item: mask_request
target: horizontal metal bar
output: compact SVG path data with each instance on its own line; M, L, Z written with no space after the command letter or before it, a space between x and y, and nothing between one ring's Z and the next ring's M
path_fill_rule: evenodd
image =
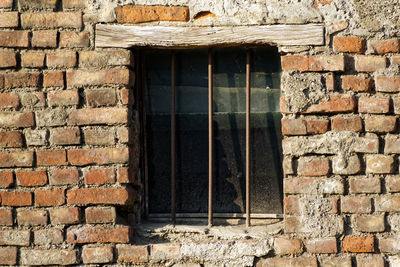
M213 213L213 217L216 218L221 218L234 219L241 218L245 219L246 217L246 213ZM208 218L208 214L206 213L176 213L176 218ZM261 214L257 213L255 214L251 213L251 218L258 219L268 219L279 218L283 218L283 214ZM151 213L153 214L149 214L148 218L170 218L170 213Z

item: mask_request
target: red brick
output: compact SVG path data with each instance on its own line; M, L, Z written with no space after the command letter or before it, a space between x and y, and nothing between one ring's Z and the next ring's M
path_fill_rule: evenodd
M28 187L37 186L42 186L46 184L47 182L47 174L46 170L41 170L43 171L24 171L16 172L16 176L17 184L20 186Z
M38 151L36 152L37 158L37 165L42 166L58 166L67 165L66 156L66 151L64 150L50 150L48 151Z
M120 96L121 102L123 105L127 105L134 102L134 95L132 90L126 89L121 89L120 92Z
M287 55L281 57L281 63L283 72L284 71L299 71L303 72L309 70L309 56L295 55Z
M360 92L366 92L370 91L373 87L373 79L364 77L362 76L346 75L341 77L342 83L342 89L346 91L351 90L349 91Z
M3 226L12 226L13 224L13 220L12 209L8 209L2 208L0 210L0 225ZM1 265L1 261L0 259L0 263Z
M305 176L323 176L328 174L330 168L329 159L325 158L309 157L304 157L299 159L298 164L298 175Z
M355 68L357 72L373 72L381 69L385 69L386 67L386 57L376 56L365 56L357 55L359 56L355 56Z
M384 216L370 215L359 215L355 217L355 226L358 231L363 232L381 232L385 231L385 229Z
M285 135L305 135L307 134L306 123L303 119L282 119L282 134Z
M20 253L21 255L21 264L28 266L39 266L50 265L54 266L67 265L77 265L79 262L77 256L77 251L70 249L52 249L46 248L48 249L22 249Z
M11 172L0 172L0 188L7 188L11 186L13 182L13 173Z
M117 17L117 22L121 24L132 24L145 22L158 21L181 21L185 22L189 21L190 17L189 12L189 8L181 6L152 6L134 5L116 6L115 10Z
M89 106L97 107L100 106L115 105L117 99L116 98L116 93L114 89L101 89L99 90L85 90L86 104Z
M48 54L47 55L47 66L50 68L72 68L76 66L77 60L76 52L74 51L62 51L60 52L55 52Z
M50 132L50 143L54 145L71 145L75 144L79 145L81 139L80 132L79 128L57 128L55 129L51 129Z
M375 116L373 117L366 117L364 121L365 121L365 130L369 132L385 133L392 132L396 130L396 117L394 116Z
M80 189L74 189L68 190L67 194L67 198L68 204L86 205L89 204L108 204L127 205L131 203L133 198L133 193L129 190L125 188L82 188Z
M48 102L50 106L75 106L79 104L79 94L77 90L64 90L62 91L53 91L49 92L47 96L48 98Z
M13 93L0 93L0 108L14 108L19 106L20 105L20 101L18 95Z
M312 71L336 71L340 72L345 70L345 60L343 56L336 56L338 55L332 56L321 56L317 55L319 56L310 56L309 59L309 70Z
M370 213L372 209L371 204L371 198L367 197L366 197L345 196L341 198L341 207L342 213Z
M366 48L365 44L365 40L358 37L352 37L334 37L333 42L333 49L335 52L352 53L364 53Z
M5 132L0 132L0 147L3 148L15 148L22 147L23 145L23 137L21 132L17 131L9 131Z
M351 194L373 193L380 193L381 191L381 183L380 179L374 178L350 178L349 181L349 190Z
M51 224L54 225L65 225L76 224L80 223L79 209L76 207L64 207L62 208L58 208L52 209L48 212L50 212L50 216Z
M357 116L353 116L351 117L338 117L332 118L331 124L332 126L332 130L337 131L350 131L361 132L363 128L362 121L361 117Z
M31 68L43 68L44 66L45 59L45 55L44 53L34 52L27 52L22 54L21 55L21 65L22 67Z
M64 190L62 189L55 189L51 190L35 190L35 206L43 207L54 206L59 206L65 203L65 199Z
M14 30L16 31L0 31L0 47L23 47L27 48L29 45L29 32L27 31L20 31Z
M47 48L56 48L57 46L57 31L55 30L39 30L34 32L33 31L31 43L32 41L32 47Z
M64 72L58 71L55 71L51 72L44 72L43 85L44 88L53 87L64 87Z
M359 105L358 109L360 113L389 113L390 103L390 99L388 98L380 98L364 97L360 97L359 100Z
M50 180L50 184L53 185L73 185L77 184L79 179L79 175L78 170L74 169L60 169L56 170L53 170L51 173Z
M135 179L134 169L131 167L122 167L117 169L117 181L122 184L127 183L134 183Z
M61 48L84 48L89 47L90 43L89 34L88 32L61 32L60 35L60 44L59 44Z
M0 52L0 68L7 68L16 67L17 63L16 58L16 54L15 52L5 51L4 52Z
M87 1L85 0L63 0L62 5L63 3L63 9L82 9L86 7L87 5Z
M113 256L114 258L113 252L113 248L112 246L92 247L87 247L85 246L82 251L82 257L83 261L85 264L104 263L108 263L113 261Z
M367 252L374 252L374 237L371 236L367 237L358 237L346 236L343 240L343 251L346 252L362 253Z
M117 70L103 70L93 71L75 70L67 72L67 83L68 87L82 87L86 85L97 85L101 86L108 85L116 85L127 86L130 84L130 80L131 72L127 69L121 69Z
M376 90L380 92L395 93L400 92L400 76L395 76L391 77L385 76L377 76L375 80L376 86Z
M79 51L79 66L82 68L103 68L107 66L130 66L132 61L131 56L131 52L128 50L114 50L110 51Z
M12 8L13 2L13 0L0 0L0 8Z
M392 39L388 40L378 40L370 41L369 44L370 49L372 50L374 54L379 54L396 53L400 52L400 43L398 39Z
M55 12L53 13L25 13L21 14L21 25L23 29L30 28L41 28L45 29L54 28L71 28L80 29L82 26L82 12Z
M332 237L333 238L323 238L306 240L305 243L306 248L307 252L312 253L316 253L321 254L319 253L328 254L333 254L338 252L337 247L337 243L336 238Z
M40 73L30 73L20 72L16 72L14 73L8 73L4 74L4 84L5 88L10 88L29 87L37 87L39 86L40 78Z
M303 249L301 240L299 239L275 238L274 243L274 248L276 253L281 255L290 254L297 254L301 253Z
M23 151L25 152L1 152L0 155L0 167L29 167L33 166L33 152L27 151Z
M0 250L0 264L3 265L17 265L17 248L15 247L1 247Z
M77 149L68 151L68 160L71 165L79 166L83 166L92 164L101 165L116 163L127 163L129 160L129 152L128 148L95 148L91 149Z
M94 226L87 225L83 226L77 227L72 227L67 230L67 242L73 244L96 243L127 243L130 241L131 231L130 227L121 225L115 226Z
M101 169L88 169L84 171L84 180L86 184L102 185L103 184L111 184L115 183L115 177L114 170L112 169L107 169L103 168Z
M148 262L149 254L148 246L146 245L142 246L134 245L117 245L118 261L120 263L146 263Z
M356 103L353 97L352 96L336 95L332 95L328 101L323 101L317 104L312 105L307 109L305 113L319 113L326 114L339 113L352 112L354 111L356 107Z
M45 210L18 210L17 215L17 219L18 225L34 226L41 225L46 225L48 220L47 211Z
M86 222L95 224L98 223L102 224L105 223L115 223L116 219L116 214L115 207L89 207L85 209L85 214Z
M0 245L2 246L6 245L13 246L29 246L30 242L30 231L28 230L23 230L19 229L17 230L0 230Z
M394 64L400 64L400 55L395 55L391 57L391 62L392 66Z
M330 91L335 91L336 85L335 79L335 75L332 73L328 73L327 75L326 73L325 80L325 85L327 90Z

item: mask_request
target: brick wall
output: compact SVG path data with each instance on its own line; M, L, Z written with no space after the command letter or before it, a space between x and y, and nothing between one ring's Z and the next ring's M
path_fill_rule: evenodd
M321 21L326 27L326 45L313 47L280 47L283 68L281 110L284 116L282 123L284 159L284 209L283 229L268 227L269 235L259 235L257 226L245 233L220 237L214 232L192 229L163 242L140 244L132 238L135 220L139 215L142 196L138 166L140 144L137 140L138 125L135 117L133 56L130 50L94 48L95 26L102 11L93 8L93 1L79 0L0 0L0 265L23 265L100 264L104 263L191 266L224 264L230 266L383 266L400 264L398 238L400 218L399 134L398 119L400 112L400 39L364 31L359 34L344 29L354 21L343 21L333 24ZM198 23L188 7L138 7L126 6L115 9L116 16L107 22L126 24L161 21L175 25ZM338 1L314 1L310 8L325 12ZM218 16L204 9L208 22L218 21ZM186 239L187 234L204 235L200 238Z

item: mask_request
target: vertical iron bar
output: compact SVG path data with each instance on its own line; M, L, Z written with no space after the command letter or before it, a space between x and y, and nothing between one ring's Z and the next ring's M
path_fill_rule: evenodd
M176 52L172 51L171 58L171 220L174 225L176 222L176 132L175 109L175 53Z
M250 70L251 54L251 50L247 48L246 55L247 53L246 68L246 225L248 228L251 224L250 219L250 208L251 210L250 201L250 164L250 146L251 148L250 139L250 118L251 94L250 89L251 79Z
M209 201L208 210L208 225L211 226L213 222L213 75L212 71L213 67L212 58L212 52L211 47L208 51L208 120L209 140L208 138L209 144L209 182L208 203Z

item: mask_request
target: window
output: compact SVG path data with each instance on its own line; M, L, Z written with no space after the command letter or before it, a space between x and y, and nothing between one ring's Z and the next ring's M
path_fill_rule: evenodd
M276 48L222 48L187 50L140 50L137 64L138 85L142 94L144 162L146 181L146 214L150 217L195 218L237 217L244 218L246 213L246 188L250 199L251 218L276 217L282 213L282 163L280 114L279 109L280 85L280 58ZM250 78L251 106L249 136L250 169L249 186L246 185L246 78ZM209 80L212 81L212 132L209 131ZM211 178L209 167L210 151L212 151L212 163ZM250 76L246 77L246 63L248 63ZM208 66L211 66L212 77Z

